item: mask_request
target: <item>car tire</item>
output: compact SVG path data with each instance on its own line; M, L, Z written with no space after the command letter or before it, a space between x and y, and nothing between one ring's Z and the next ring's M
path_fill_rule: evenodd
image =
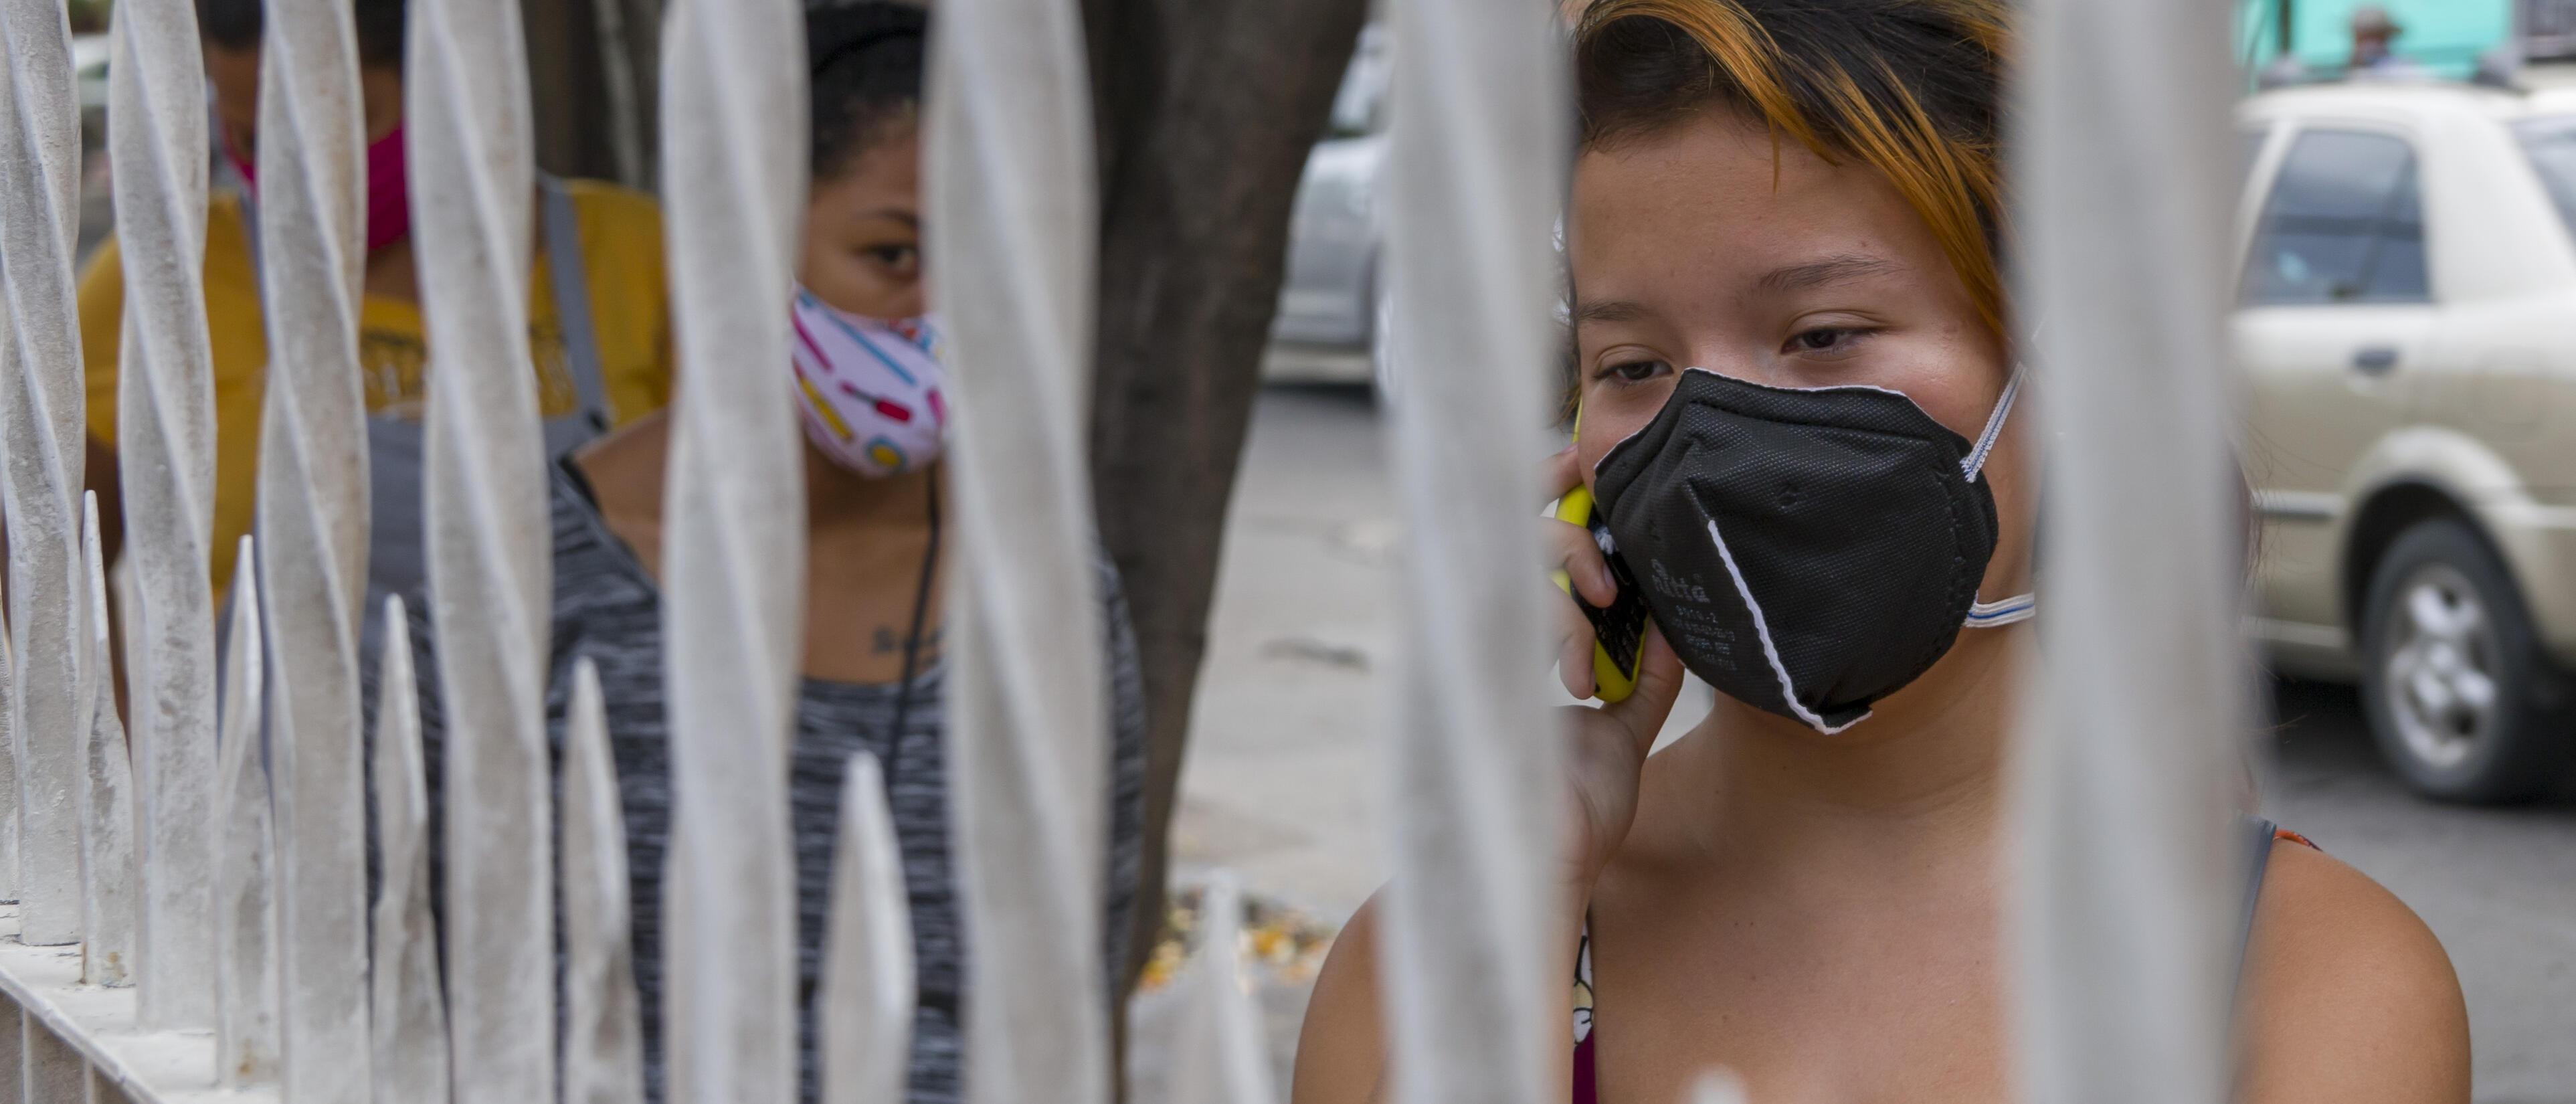
M2363 696L2366 716L2382 755L2412 790L2435 799L2475 803L2499 803L2532 797L2553 785L2565 729L2561 674L2549 660L2503 562L2478 532L2459 518L2432 518L2403 530L2372 572L2362 619Z

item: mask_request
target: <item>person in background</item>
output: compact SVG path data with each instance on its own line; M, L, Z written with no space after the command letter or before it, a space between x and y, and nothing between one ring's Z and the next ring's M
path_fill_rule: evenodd
M794 302L780 305L793 357L767 369L801 408L808 522L802 675L790 756L790 813L795 845L802 1099L817 1099L814 1007L844 772L854 753L869 752L881 764L907 884L917 977L908 1098L916 1104L949 1104L960 1099L962 1001L973 948L965 946L951 861L943 719L944 433L944 365L922 282L919 114L927 17L918 9L886 2L808 10L812 176ZM554 580L548 708L551 737L560 745L575 661L590 658L601 680L627 835L634 958L643 1011L649 1097L661 1098L665 869L670 841L672 781L659 602L664 492L671 422L657 412L557 462L552 478ZM1108 557L1095 555L1109 683L1110 786L1101 954L1113 979L1124 952L1142 834L1143 692L1131 630ZM433 814L439 808L445 727L431 627L418 603L411 607Z
M609 184L542 177L537 197L535 265L530 284L530 340L549 446L558 451L664 406L671 378L662 236L657 208L648 196ZM352 0L359 55L367 166L364 280L359 312L358 358L368 412L373 518L369 564L370 620L386 594L406 593L425 577L421 492L426 345L412 240L403 118L404 0ZM219 185L209 205L203 279L214 373L216 468L211 571L219 593L229 592L238 540L253 524L267 347L258 271L256 159L262 0L196 0L212 102ZM90 439L90 485L101 492L103 519L118 516L114 464L123 281L118 245L112 237L93 255L78 285Z
M2385 8L2377 5L2365 5L2354 9L2350 22L2354 45L2347 67L2347 78L2359 80L2407 80L2424 79L2428 74L2421 66L2392 52L2392 41L2403 33L2403 27L2396 23Z

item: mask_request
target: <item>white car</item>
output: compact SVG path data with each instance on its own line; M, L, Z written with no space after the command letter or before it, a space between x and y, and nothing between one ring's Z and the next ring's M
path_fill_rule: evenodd
M2315 677L2357 679L2377 742L2398 773L2420 793L2464 801L2514 800L2553 786L2576 743L2576 431L2576 97L2425 84L2348 84L2267 92L2240 105L2246 180L2236 238L2243 263L2230 336L2248 410L2243 458L2260 522L2256 634L2282 671Z

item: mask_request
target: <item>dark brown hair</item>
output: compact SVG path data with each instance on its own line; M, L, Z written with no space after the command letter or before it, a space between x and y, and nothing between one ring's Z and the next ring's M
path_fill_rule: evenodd
M406 0L352 0L353 19L362 66L398 70L403 68ZM232 51L245 51L259 48L264 24L263 0L195 0L201 38Z
M918 7L879 0L808 7L806 17L811 103L810 174L815 181L827 181L848 170L861 154L901 134L905 126L917 124L923 91L928 14Z

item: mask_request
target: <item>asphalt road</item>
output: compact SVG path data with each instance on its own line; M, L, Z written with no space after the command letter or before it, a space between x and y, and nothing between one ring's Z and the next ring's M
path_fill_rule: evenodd
M2356 693L2348 687L2283 682L2274 687L2276 730L2266 788L2265 813L2390 888L2431 926L2450 954L2469 1003L2478 1104L2576 1104L2576 805L2557 803L2504 808L2476 808L2432 803L2408 793L2379 759L2364 725Z
M1214 865L1235 869L1252 889L1337 923L1379 883L1375 734L1384 710L1396 533L1375 408L1363 388L1273 387L1261 395L1231 517L1175 837L1177 872L1185 882ZM2314 684L2280 684L2266 789L2266 813L2388 886L2429 922L2457 964L2471 1008L2479 1104L2576 1104L2576 804L2484 809L2439 805L2408 795L2375 757L2351 690ZM1136 1009L1141 1100L1155 1102L1162 1045L1185 1010L1149 995ZM1302 977L1272 976L1260 987L1283 1077L1304 997Z

